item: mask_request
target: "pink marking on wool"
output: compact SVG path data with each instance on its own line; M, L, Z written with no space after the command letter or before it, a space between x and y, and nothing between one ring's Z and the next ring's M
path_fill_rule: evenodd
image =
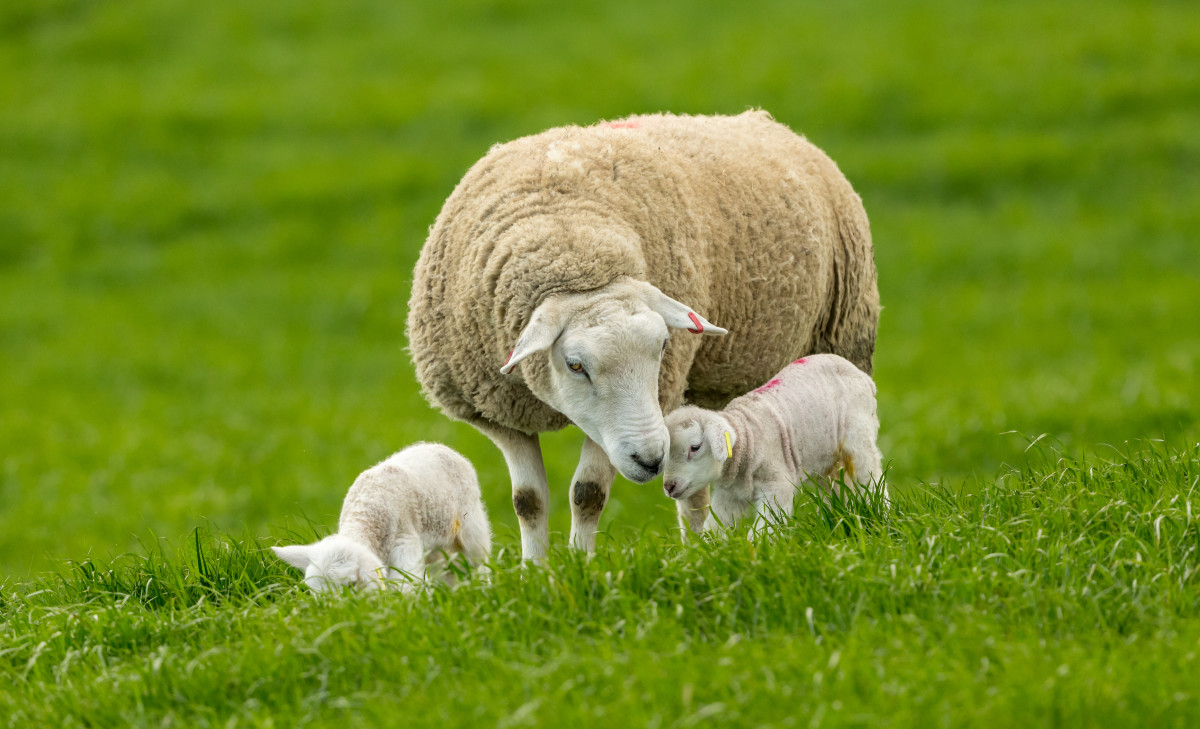
M780 379L776 378L771 380L762 386L756 389L754 392L762 392L773 388L781 384L782 384Z
M504 365L507 365L511 359L515 350L510 350L508 356L505 361Z
M636 122L609 122L607 125L608 127L616 129L634 129L639 127L639 124Z
M805 364L806 362L805 358L801 358L796 360L791 364Z

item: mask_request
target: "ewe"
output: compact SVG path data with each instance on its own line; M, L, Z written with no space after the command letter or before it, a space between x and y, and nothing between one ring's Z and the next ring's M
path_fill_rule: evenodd
M796 360L759 388L732 401L720 412L688 406L673 411L665 419L670 435L670 449L664 477L665 494L681 502L712 483L711 514L706 510L679 510L682 532L713 529L714 518L728 528L753 509L757 515L755 531L778 515L791 515L795 490L811 478L836 496L840 490L838 471L843 471L851 487L883 488L883 499L888 497L881 483L881 455L875 443L879 427L873 379L837 355L819 354Z
M550 493L537 434L574 424L587 435L571 486L571 546L589 551L616 472L640 483L660 474L668 440L662 414L686 402L718 408L797 357L816 352L837 352L870 373L879 307L871 235L861 200L828 155L760 110L731 117L647 115L583 127L561 127L495 147L462 178L434 223L414 271L408 322L409 348L425 397L448 416L474 425L498 446L507 462L525 559L541 559L547 548ZM681 509L705 507L707 492L695 494Z
M466 458L445 445L419 442L404 449L359 475L349 490L343 504L337 533L312 544L273 547L276 556L305 573L305 583L316 592L353 583L371 590L387 586L413 590L412 580L424 580L426 563L435 563L444 554L462 553L471 567L482 567L490 552L491 534L474 468Z

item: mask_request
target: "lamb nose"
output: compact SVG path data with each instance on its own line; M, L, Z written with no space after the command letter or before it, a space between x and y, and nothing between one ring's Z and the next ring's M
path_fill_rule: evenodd
M677 487L677 482L672 481L668 483L664 484L664 488L668 496L673 496L674 492Z
M630 456L634 462L643 468L655 474L659 473L663 458L660 456L653 460L643 460L636 452Z

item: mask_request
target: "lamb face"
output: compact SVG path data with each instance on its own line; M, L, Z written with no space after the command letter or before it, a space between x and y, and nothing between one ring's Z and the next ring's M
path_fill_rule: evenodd
M314 544L273 547L274 552L280 559L297 568L305 571L305 584L315 592L331 591L347 585L353 585L369 590L382 589L385 565L366 546L342 536L334 534Z
M678 409L666 417L665 422L669 433L670 447L664 477L664 491L669 497L679 500L688 498L707 485L719 480L724 466L736 441L736 436L725 418L716 413L689 406Z
M650 285L630 280L591 294L551 297L535 313L501 371L508 374L516 364L535 352L548 351L549 388L534 390L537 396L565 415L603 449L614 466L628 479L644 484L660 473L669 442L659 404L658 386L661 362L670 327L686 328L693 332L717 336L727 333Z

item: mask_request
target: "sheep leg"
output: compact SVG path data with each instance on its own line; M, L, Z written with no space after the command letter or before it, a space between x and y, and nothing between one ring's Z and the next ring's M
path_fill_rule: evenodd
M880 480L883 474L882 457L872 433L875 429L870 422L864 422L860 427L852 429L852 434L847 437L844 447L847 459L852 459L854 466L852 475L854 481L870 494L880 488L884 505L888 505L888 495L886 487Z
M794 512L794 496L795 488L789 483L785 481L774 481L755 485L757 494L756 503L756 518L750 536L760 533L764 533L768 536L772 536L776 531L774 527L792 516Z
M508 466L512 488L513 503L520 527L523 560L539 562L544 561L548 547L549 488L537 434L527 434L500 426L475 423L477 427L494 442L501 451Z
M487 581L490 571L487 565L491 550L491 531L486 515L480 506L476 505L464 516L458 539L461 552L473 573Z
M682 539L686 542L689 532L700 533L711 527L709 510L710 504L710 486L705 486L690 496L676 502L678 518Z
M415 536L402 536L397 538L389 555L389 579L395 581L401 591L410 592L415 590L417 584L424 581L426 564L423 546L419 538Z
M604 450L590 438L585 437L579 462L572 481L571 496L572 523L569 544L575 549L593 553L595 548L595 536L601 516L605 507L616 472Z
M454 563L457 553L454 549L448 551L444 549L433 549L424 556L425 572L425 581L429 582L436 577L444 584L452 586L457 583L457 575L451 567Z

